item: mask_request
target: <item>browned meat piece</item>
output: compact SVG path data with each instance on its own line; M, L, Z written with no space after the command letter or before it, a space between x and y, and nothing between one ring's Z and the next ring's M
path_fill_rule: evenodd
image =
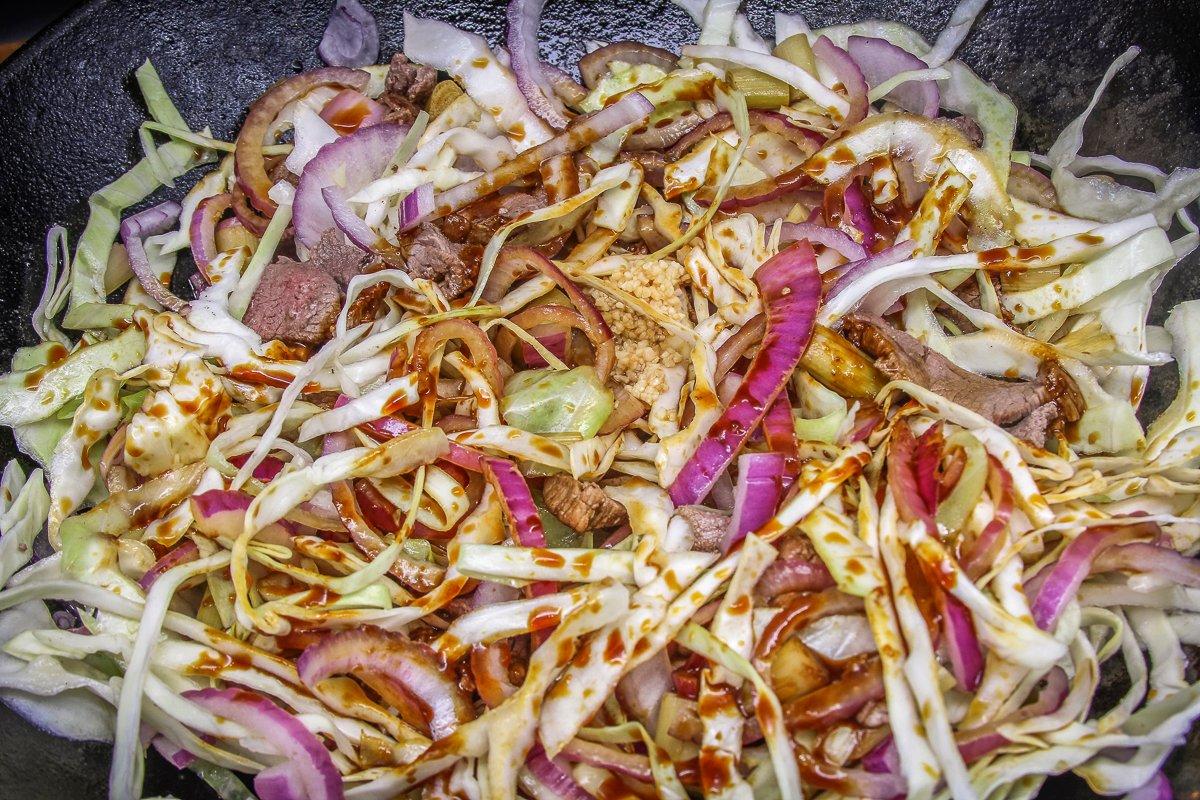
M977 148L982 147L984 140L984 135L982 129L977 121L973 117L964 115L948 120L949 124L955 128L969 141L972 146Z
M677 512L690 526L693 536L692 550L708 552L719 552L730 523L731 517L729 513L699 505L686 505L678 508Z
M582 532L621 525L627 521L627 510L618 502L607 495L599 484L593 482L579 481L565 474L557 474L547 478L543 485L543 500L547 509L562 522L577 532Z
M618 154L619 160L623 162L629 161L638 163L643 169L645 181L658 189L662 189L664 185L664 172L667 161L666 156L660 151L639 151L635 152L623 151Z
M1058 421L1059 413L1056 403L1051 402L1038 407L1018 423L1007 430L1015 436L1039 447L1044 447L1047 439Z
M485 245L498 229L522 214L533 211L546 205L542 197L520 192L512 192L504 194L494 194L443 218L439 223L444 233L453 241Z
M403 53L396 53L391 60L385 82L385 89L378 99L389 109L388 121L404 124L410 124L428 100L437 79L436 71L429 67L411 63Z
M1042 362L1037 379L1032 381L1008 381L981 376L959 368L942 355L926 347L910 335L893 328L880 318L852 315L844 321L843 334L873 357L877 368L890 378L911 381L977 413L1000 425L1013 425L1046 404L1054 404L1058 420L1077 421L1084 410L1084 401L1073 381L1056 361Z
M267 266L252 296L247 310L242 321L265 340L276 339L291 343L316 346L326 341L332 333L341 304L341 293L335 280L327 273L309 265L284 258Z
M298 185L299 178L287 168L284 157L278 157L267 160L268 174L273 184L282 181L289 182L293 187Z
M478 259L470 257L472 249L478 249L473 245L462 245L451 242L439 228L429 223L423 223L418 229L409 247L405 269L412 277L428 279L438 284L447 298L452 299L460 296L473 286L478 268Z
M317 244L309 254L307 263L333 277L337 284L344 290L352 278L361 274L370 259L369 255L354 245L347 243L342 233L335 228L331 228L324 233Z

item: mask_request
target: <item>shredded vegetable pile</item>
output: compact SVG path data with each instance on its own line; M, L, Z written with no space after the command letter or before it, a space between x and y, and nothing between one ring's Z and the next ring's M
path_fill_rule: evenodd
M575 75L539 60L540 1L512 0L503 49L441 21L406 15L404 50L380 66L376 21L354 0L339 0L318 51L329 66L283 78L254 102L232 143L182 118L149 61L135 75L150 116L139 131L145 158L92 196L85 230L48 232L46 286L32 322L41 343L20 349L0 383L0 416L27 458L7 464L0 487L0 693L34 723L64 736L112 741L111 798L141 798L147 749L199 774L225 800L420 798L1033 798L1049 775L1073 771L1102 795L1169 798L1163 762L1200 715L1200 684L1189 683L1185 647L1200 643L1200 300L1175 306L1161 328L1147 318L1163 276L1198 245L1188 208L1200 194L1200 173L1079 154L1087 117L1133 49L1116 62L1047 154L1015 151L1016 108L953 55L984 3L967 0L932 46L904 25L871 21L812 31L799 16L777 15L775 43L762 39L730 0L679 0L702 31L679 54L638 42L590 43ZM1178 396L1147 428L1137 416L1152 366L1178 365ZM182 181L182 202L145 202Z

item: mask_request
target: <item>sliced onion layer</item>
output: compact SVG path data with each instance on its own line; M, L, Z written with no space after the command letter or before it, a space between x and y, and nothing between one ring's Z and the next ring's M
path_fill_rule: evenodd
M148 237L166 232L174 226L181 213L181 205L174 202L164 202L125 219L120 224L120 234L128 255L130 267L143 289L156 301L165 308L178 313L188 307L187 302L174 295L153 271L146 252L144 240Z
M299 74L272 87L251 106L237 139L235 149L235 172L239 186L251 206L268 217L273 214L277 206L268 194L273 184L267 173L263 148L268 131L284 107L316 88L323 86L350 88L360 91L366 87L369 77L366 72L342 67L327 67ZM243 218L243 223L256 232L261 232L256 225L250 225Z
M726 470L753 430L757 428L798 364L810 339L820 299L820 277L811 245L804 240L785 249L759 267L754 276L766 310L767 326L762 343L733 399L670 486L670 496L677 506L696 504L709 494L718 476Z
M248 729L259 739L272 745L278 754L284 757L294 780L280 781L281 770L276 768L266 771L262 787L256 781L255 788L261 797L284 798L288 795L277 793L282 789L301 789L306 800L341 800L344 796L341 777L328 751L320 739L293 716L262 695L238 688L210 689L185 691L182 696L213 714L234 722Z
M417 708L431 737L436 740L448 736L461 725L475 718L475 713L469 699L453 679L440 668L437 655L431 647L398 634L369 626L364 626L326 637L303 652L296 664L301 681L312 690L325 678L337 675L352 674L370 687L389 704L401 709Z

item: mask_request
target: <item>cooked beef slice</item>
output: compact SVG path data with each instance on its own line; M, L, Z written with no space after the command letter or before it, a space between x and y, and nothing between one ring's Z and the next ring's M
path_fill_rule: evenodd
M465 246L451 242L439 228L429 223L423 223L418 229L409 247L405 269L411 277L428 279L439 285L446 297L452 299L461 296L474 285L477 267L473 260L464 257Z
M307 263L333 277L338 286L344 291L351 279L361 274L370 259L369 255L354 245L347 243L343 234L335 228L331 228L322 235L318 243L310 252Z
M314 346L322 344L332 333L341 304L341 291L331 275L308 264L283 258L267 266L254 292L242 321L265 340L278 339L286 342Z
M378 99L389 111L387 119L392 122L407 124L411 123L428 100L437 79L436 71L429 67L413 64L401 53L396 53L391 60L385 82L385 89Z
M977 413L1000 425L1014 425L1049 403L1056 408L1055 424L1060 419L1070 422L1078 420L1084 409L1083 399L1073 381L1056 361L1048 360L1041 364L1037 378L1032 381L1010 381L981 376L958 367L945 357L927 347L911 336L892 327L881 318L851 314L844 322L843 334L875 359L875 366L891 379L911 381ZM1043 417L1048 412L1038 411Z
M598 483L576 480L564 473L547 477L543 485L543 500L547 509L562 522L577 532L614 527L627 522L627 512L623 505L607 495Z

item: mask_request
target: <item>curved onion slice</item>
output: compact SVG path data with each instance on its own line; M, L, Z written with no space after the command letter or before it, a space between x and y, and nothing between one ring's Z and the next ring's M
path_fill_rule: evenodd
M1159 529L1156 523L1141 523L1133 525L1098 526L1087 529L1068 544L1057 560L1044 570L1045 574L1033 577L1037 590L1030 608L1034 622L1044 630L1052 630L1059 617L1089 573L1094 560L1103 551L1114 546L1127 544L1141 539L1154 538L1159 534Z
M820 297L820 278L811 244L800 242L782 251L759 267L754 276L766 308L767 326L762 343L733 399L677 476L669 491L676 505L698 504L708 494L719 475L724 472L751 433L760 423L800 360L811 336Z
M526 767L531 774L552 797L564 800L592 800L593 796L577 783L571 773L549 759L541 747L537 746L527 756Z
M584 85L590 89L594 89L602 78L608 73L610 64L615 61L633 65L647 64L656 66L666 72L673 71L678 61L678 56L664 49L634 41L618 41L596 49L581 58L578 65Z
M171 550L161 558L139 579L138 584L144 591L148 591L153 582L164 573L177 565L195 560L199 557L198 547L192 540L188 539Z
M727 553L749 533L758 529L775 515L782 493L782 484L785 461L784 454L771 452L767 453L747 453L738 458L738 474L735 490L732 518L722 544L722 552Z
M849 36L847 43L847 51L860 68L868 85L873 88L901 73L928 69L927 64L916 56L882 38L862 36ZM936 117L939 109L940 97L936 82L932 80L914 80L902 84L886 95L907 111L927 117Z
M931 181L947 159L972 182L966 202L971 216L972 247L1000 247L1012 243L1011 224L1014 214L1010 200L989 160L981 155L954 126L944 120L932 120L902 112L876 114L867 118L813 155L798 171L821 184L832 184L873 159L889 155L910 164L916 180ZM794 181L796 177L789 173L787 178Z
M563 154L575 152L622 128L644 121L654 109L653 103L638 92L632 92L615 103L587 117L578 118L562 133L549 140L527 150L493 170L471 181L459 185L438 194L435 199L435 215L444 216L496 191L537 170L544 161Z
M373 64L379 57L379 35L375 18L356 0L336 0L335 6L328 20L324 34L318 47L318 53L326 65L357 68Z
M808 222L795 223L783 222L781 226L780 242L789 241L807 240L814 244L819 244L840 254L850 262L862 261L869 257L868 250L841 231Z
M145 250L144 238L166 232L173 227L181 212L181 206L174 202L164 202L125 219L120 224L120 234L126 249L131 269L142 287L155 301L171 311L180 312L189 305L170 291L154 273Z
M512 69L517 85L532 111L556 130L563 130L570 120L565 116L563 104L556 95L544 71L538 52L537 32L545 0L510 0L507 9L507 41Z
M859 122L866 116L869 106L867 82L860 67L849 54L823 35L812 46L813 55L830 67L846 91L849 109L839 125L839 129L843 130Z
M533 248L520 246L510 246L502 249L497 258L497 268L494 272L506 276L515 276L527 272L526 267L530 267L553 280L572 302L585 321L584 332L595 351L594 367L599 381L605 383L615 361L615 345L612 332L592 299L569 277L550 260ZM485 294L493 287L485 287Z
M319 86L331 86L361 90L366 87L369 77L366 72L340 67L327 67L299 74L272 87L251 106L237 138L234 154L237 182L252 206L265 215L272 216L277 206L268 194L273 184L266 171L263 147L269 128L285 106Z
M1126 571L1147 573L1183 586L1200 588L1200 560L1184 555L1171 547L1143 542L1109 548L1097 556L1092 566L1093 574L1114 571Z
M407 131L403 125L380 124L364 128L324 146L306 166L299 180L293 205L293 217L297 241L306 247L315 247L324 233L338 223L324 195L324 190L335 186L347 198L380 175L391 161Z
M189 226L190 246L192 255L200 274L208 281L208 268L218 252L216 242L216 226L222 215L231 207L233 197L228 193L223 193L205 199L199 203L193 215Z
M297 661L297 668L301 681L312 690L323 679L336 675L351 674L363 681L388 703L402 709L417 708L433 740L445 738L461 725L474 719L475 713L469 700L453 679L440 669L435 651L429 646L396 633L369 626L334 634L305 649Z
M310 800L339 800L344 797L341 777L328 751L319 738L293 716L265 697L257 693L235 688L220 689L210 688L183 692L182 696L213 714L237 723L255 734L257 738L272 745L280 755L284 756L295 780L286 781L290 788L303 788L303 796ZM269 794L273 788L279 786L279 769L272 768L261 786L255 781L255 789L264 798L280 798L286 795Z

